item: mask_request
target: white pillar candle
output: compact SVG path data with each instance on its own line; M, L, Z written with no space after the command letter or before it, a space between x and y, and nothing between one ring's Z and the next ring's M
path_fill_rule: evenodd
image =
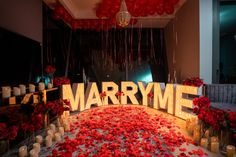
M52 146L52 138L49 134L48 136L46 136L45 140L45 144L47 148Z
M35 85L33 84L29 84L29 92L31 93L35 92Z
M27 146L23 145L25 146L21 146L19 149L19 152L18 153L19 157L27 157L28 155Z
M2 88L2 98L9 98L11 95L11 87L9 86L5 86L3 87Z
M37 135L35 139L37 143L42 144L43 140L43 137L41 135Z
M231 145L229 145L226 147L227 157L234 157L235 151L235 146Z
M55 132L55 141L57 142L61 141L61 135L58 131L56 134Z
M53 132L54 134L56 132L56 128L55 124L50 124L49 127Z
M63 137L64 133L64 128L63 127L59 127L59 132Z
M21 95L25 95L26 93L26 86L22 84L20 84L19 87L20 87L20 91Z
M33 145L33 149L37 152L35 153L39 153L41 149L41 147L39 143L34 143Z
M20 88L18 87L13 87L13 95L16 96L20 96L21 95L20 90Z
M53 86L53 84L49 82L47 87L49 88L47 89L51 89Z
M219 142L215 141L216 142L211 142L211 152L218 153L219 151Z
M47 135L51 136L53 140L54 136L54 131L50 129L48 130L47 131Z
M39 90L42 91L45 89L45 84L42 82L40 82L39 85Z
M38 155L37 150L33 149L31 149L29 153L30 157L38 157Z

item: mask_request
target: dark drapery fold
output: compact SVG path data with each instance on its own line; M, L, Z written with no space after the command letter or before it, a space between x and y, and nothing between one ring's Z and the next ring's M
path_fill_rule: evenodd
M148 62L152 73L153 81L166 82L167 68L167 60L165 47L164 32L162 29L135 28L115 29L115 28L108 31L103 31L99 32L90 30L78 30L73 32L70 50L69 67L69 77L73 79L77 82L82 80L82 69L85 69L86 76L89 80L98 82L111 80L118 83L126 78L125 73L127 64L129 74L136 71L135 70L140 68L144 63ZM45 39L44 50L45 64L50 64L55 66L58 70L56 75L63 75L65 71L66 61L68 51L69 37L70 30L65 29L63 30L58 29L48 31ZM132 81L131 78L127 79Z

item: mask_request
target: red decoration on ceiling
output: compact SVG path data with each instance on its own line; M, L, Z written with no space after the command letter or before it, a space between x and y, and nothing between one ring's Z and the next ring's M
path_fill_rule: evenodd
M59 5L55 7L52 14L52 18L56 20L62 20L70 26L73 30L78 29L90 29L99 31L100 30L107 30L115 26L117 27L115 28L121 28L118 26L116 26L116 18L115 17L120 8L120 0L102 0L97 6L95 9L96 15L99 19L88 19L78 20L73 18L67 11L63 6ZM140 17L160 15L167 14L172 14L174 13L174 9L179 0L125 0L126 2L127 8L130 13L132 17ZM131 19L130 24L134 25L135 24L137 23L137 19Z

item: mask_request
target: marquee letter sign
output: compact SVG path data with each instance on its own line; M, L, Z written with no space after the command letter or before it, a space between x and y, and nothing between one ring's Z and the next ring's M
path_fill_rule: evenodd
M73 84L73 90L70 85L62 85L62 99L69 99L71 103L72 111L78 110L82 111L86 109L89 109L92 104L96 104L99 106L104 105L108 105L109 99L112 104L127 104L129 99L132 104L139 104L138 99L137 101L136 95L139 89L142 96L142 105L148 106L148 96L147 98L148 93L152 92L154 93L153 104L153 108L158 109L164 109L170 114L174 115L180 118L184 119L188 118L193 115L182 110L183 107L187 108L192 109L193 107L192 99L190 99L183 97L184 94L201 95L199 92L199 88L190 86L169 84L160 83L154 82L146 84L142 82L138 82L138 85L133 82L121 82L121 91L125 94L121 96L121 103L116 96L116 94L119 90L118 85L113 82L102 82L102 92L106 92L106 95L103 100L101 100L98 89L97 84L93 82L88 84L85 95L84 93L85 89L83 83L77 83Z

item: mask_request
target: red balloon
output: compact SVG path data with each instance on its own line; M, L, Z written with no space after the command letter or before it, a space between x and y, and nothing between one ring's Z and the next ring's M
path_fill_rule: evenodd
M157 12L159 15L163 15L164 11L164 9L163 8L159 8L157 11Z
M59 6L55 8L54 11L55 13L59 15L63 15L66 11L64 7L60 6Z
M165 12L168 14L173 14L174 13L174 9L173 5L169 5L165 6Z

